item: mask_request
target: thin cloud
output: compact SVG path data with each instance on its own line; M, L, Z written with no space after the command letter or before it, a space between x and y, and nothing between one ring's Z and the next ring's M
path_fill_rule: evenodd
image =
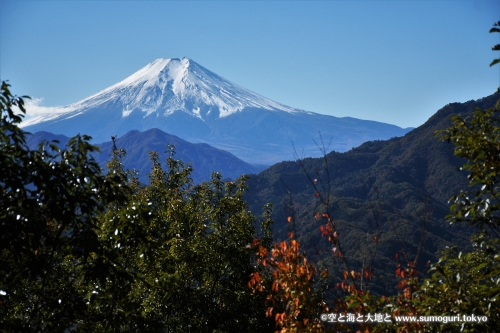
M25 99L24 104L26 112L25 116L25 120L39 116L50 114L61 113L67 112L68 110L67 108L59 107L50 107L42 106L43 98L33 98L29 99ZM14 111L17 115L23 113L16 107L14 107Z

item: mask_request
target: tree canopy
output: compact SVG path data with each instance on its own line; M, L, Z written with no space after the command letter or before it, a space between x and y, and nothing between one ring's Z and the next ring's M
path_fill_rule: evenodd
M25 111L23 98L13 96L7 83L3 81L1 90L0 175L0 325L5 332L55 332L78 331L121 332L133 331L172 332L264 332L272 328L272 322L266 318L263 296L252 292L248 285L249 275L257 269L252 265L253 240L257 237L257 221L242 198L246 188L244 176L233 182L222 182L220 174L214 174L211 182L194 185L190 177L191 169L175 158L175 150L170 146L165 170L158 160L158 153L151 152L152 166L149 185L140 185L135 174L123 168L122 159L125 153L114 145L105 174L90 155L97 147L90 145L88 136L74 136L62 150L55 143L42 142L37 150L30 150L26 145L26 134L18 126ZM269 234L272 221L264 219L262 232Z

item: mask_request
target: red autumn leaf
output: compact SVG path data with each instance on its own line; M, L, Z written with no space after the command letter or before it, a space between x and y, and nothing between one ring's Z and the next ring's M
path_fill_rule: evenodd
M292 232L288 232L288 234L289 238L293 238L293 233Z
M401 268L397 268L395 272L396 277L397 276L400 275L401 270L399 269Z
M346 271L344 271L343 274L345 280L347 280L348 274L348 272Z
M316 212L315 217L314 217L317 221L319 219L321 215L320 214L319 212Z
M397 260L398 260L399 255L397 252L394 257L396 261Z
M318 193L317 191L315 194L316 197L319 197L320 195L319 191Z
M376 244L377 242L378 244L378 240L377 236L373 236L373 238Z
M401 271L400 275L403 279L405 275L404 273L404 270L401 270Z
M289 224L291 222L292 218L291 216L288 216L287 220Z
M322 216L325 218L329 218L329 215L326 213L325 212Z
M259 239L258 238L254 238L252 242L252 244L254 247L258 245L259 241Z
M398 288L401 289L405 286L407 281L403 279L404 280L401 280L398 284Z
M341 251L337 252L337 255L340 259L341 255L341 252L339 252Z

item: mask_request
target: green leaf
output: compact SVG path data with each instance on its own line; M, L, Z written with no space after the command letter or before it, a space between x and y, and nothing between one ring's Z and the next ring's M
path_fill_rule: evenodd
M490 65L490 67L499 63L500 62L500 58L494 60L490 63L489 67Z

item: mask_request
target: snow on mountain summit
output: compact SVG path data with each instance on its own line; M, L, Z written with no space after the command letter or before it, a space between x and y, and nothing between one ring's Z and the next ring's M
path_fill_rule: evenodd
M128 78L117 84L116 86L142 86L141 91L137 96L130 107L137 107L149 113L153 111L141 104L145 99L150 98L156 102L154 106L158 111L168 113L180 110L193 114L203 119L203 110L208 106L218 107L219 117L225 117L235 112L241 111L246 107L252 107L293 112L298 110L280 104L230 82L187 58L175 59L167 59L161 58L154 61ZM160 88L161 94L152 93L151 90ZM207 109L206 113L211 112Z
M226 117L245 108L256 108L274 111L279 110L294 113L303 111L277 103L229 81L210 71L188 58L158 58L123 80L93 95L73 104L57 108L58 113L43 115L29 119L23 123L23 127L47 121L52 121L75 116L90 109L101 106L112 105L114 109L121 108L122 117L127 117L133 112L141 111L144 118L152 114L167 116L177 111L183 111L204 121L207 116L221 118Z

